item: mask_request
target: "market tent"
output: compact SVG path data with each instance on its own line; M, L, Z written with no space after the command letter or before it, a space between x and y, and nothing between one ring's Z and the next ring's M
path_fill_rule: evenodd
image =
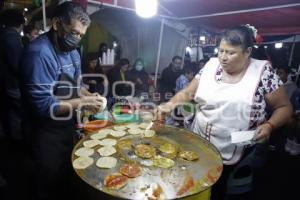
M168 20L164 22L172 23L176 22L175 27L186 33L191 29L204 30L212 32L219 32L226 28L241 24L251 24L257 28L259 34L264 36L273 35L300 34L300 4L299 0L271 0L267 1L255 0L225 0L227 1L213 0L208 1L204 0L159 0L158 15L152 20L159 19ZM173 55L178 54L184 51L184 45L179 45L175 52L169 52L175 48L171 46L183 39L169 39L172 41L165 44L165 40L170 37L165 35L167 31L165 28L162 35L161 52L158 47L160 39L157 35L160 29L158 25L150 27L146 22L144 31L137 31L140 33L146 33L145 37L138 35L138 41L137 56L148 56L139 50L145 46L149 51L151 55L156 54L157 58L156 68L160 71L167 65ZM135 15L134 0L88 0L88 10L93 12L101 8L105 8L109 7L114 9L126 11ZM148 60L151 64L151 69L154 63L155 56L153 56ZM126 22L120 17L121 23L126 24L131 24L131 20ZM141 38L144 38L150 42L145 45ZM133 43L129 42L131 47L136 45ZM135 48L129 49L133 54ZM124 47L131 48L124 43ZM144 26L139 25L139 29ZM114 23L120 23L118 20ZM147 34L151 36L146 38ZM162 55L158 55L160 51Z
M228 0L224 1L218 0L159 0L159 5L158 14L166 18L177 20L194 27L200 27L205 28L208 30L221 31L219 30L241 24L249 24L253 25L258 29L260 34L265 35L300 34L300 0L270 0L266 1L256 0ZM104 5L123 9L134 10L134 0L90 0L87 2L100 2Z
M106 7L101 9L99 12L94 12L91 16L92 21L100 25L112 34L116 38L118 43L121 47L121 56L127 58L133 62L138 57L144 58L146 65L146 70L150 73L155 72L157 61L157 57L159 57L159 67L160 65L159 71L164 68L170 63L173 56L178 55L183 56L188 35L185 29L179 29L176 23L164 19L163 33L161 36L161 21L156 18L150 19L142 19L135 15L135 13L125 10L120 10L116 11L115 9ZM94 43L94 45L99 45L100 41L93 40L88 43ZM111 47L113 44L107 44ZM162 53L158 56L159 51ZM159 42L161 37L161 45ZM90 48L85 50L90 51ZM93 44L89 44L90 47ZM90 8L88 7L90 13Z

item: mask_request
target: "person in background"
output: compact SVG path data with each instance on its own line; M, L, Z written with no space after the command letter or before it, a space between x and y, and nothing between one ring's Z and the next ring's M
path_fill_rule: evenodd
M132 93L130 85L126 84L127 83L122 83L118 85L116 85L115 89L113 87L114 83L115 83L118 81L130 81L128 75L129 64L130 64L129 60L125 58L122 58L116 65L115 67L108 72L107 76L109 84L110 90L109 97L113 97L114 95L114 94L118 96L126 96ZM115 90L114 92L112 91L113 89Z
M199 70L201 70L205 65L207 61L208 60L202 59L201 59L198 64Z
M191 82L194 77L195 73L191 67L185 67L183 71L184 71L184 74L180 75L176 81L176 86L175 91L176 93L183 89Z
M103 79L104 78L98 77L96 76L103 73L99 65L98 54L96 53L89 53L86 58L85 65L83 72L84 75L95 75L95 77L87 77L83 79L83 81L88 87L89 92L94 93L98 92L96 93L102 94L104 90Z
M3 16L4 20L3 22L5 27L0 36L0 87L2 87L0 90L3 92L1 100L1 117L3 121L4 131L7 137L16 141L20 141L24 138L21 132L21 127L20 100L21 96L19 84L19 61L20 63L23 47L20 34L22 31L25 23L25 19L21 11L14 9L4 11Z
M103 43L100 43L98 51L98 58L99 58L103 59L102 58L103 53L107 53L108 47L106 43L102 42Z
M219 45L218 58L211 58L204 68L199 72L188 86L179 92L168 102L159 106L157 111L160 115L170 113L177 105L191 101L192 99L198 103L194 121L192 127L193 131L205 138L217 147L220 152L223 159L223 172L217 183L212 187L211 200L232 199L251 199L245 192L235 185L236 181L247 180L240 187L247 187L247 192L251 191L251 186L256 187L257 176L255 176L256 169L263 164L265 152L263 147L273 131L286 123L289 118L292 114L292 108L287 95L281 81L268 61L262 61L250 58L256 32L247 25L241 25L224 31L220 38ZM249 130L256 130L256 134L252 140L256 142L254 146L246 146L242 144L237 145L231 142L231 133L238 131L246 131ZM267 106L271 108L272 112L270 118L266 118L267 114L265 110ZM248 182L251 181L250 176L254 177L253 182Z
M65 199L77 190L71 190L72 183L71 179L73 170L70 161L73 145L74 134L76 133L75 126L75 122L76 110L82 107L86 110L92 113L98 113L104 100L99 94L92 94L85 89L78 78L81 74L81 65L79 53L76 49L79 43L86 32L91 20L88 15L79 4L67 1L57 6L52 19L52 28L29 44L28 48L25 49L21 66L21 80L22 102L24 127L31 152L32 159L34 163L33 192L33 196L31 199L45 200L56 199Z
M167 117L166 124L169 125L173 125L173 126L189 128L189 124L191 124L191 121L192 117L186 117L184 114L184 112L186 108L185 106L179 106L174 109L174 117L172 116L168 118ZM175 91L176 93L187 87L194 77L195 75L195 73L192 67L190 66L186 66L185 68L184 66L183 74L179 76L177 80L176 81L176 86Z
M277 73L279 77L280 77L284 84L285 89L292 104L293 108L293 115L292 117L285 126L282 130L283 131L287 133L287 139L284 147L286 152L287 152L292 155L299 155L300 153L300 136L299 132L300 128L299 117L299 113L295 111L297 111L298 107L297 103L299 102L299 90L294 82L288 79L289 72L288 68L284 67L281 67L277 69Z
M24 36L22 38L22 42L24 47L27 47L29 44L31 42L39 36L39 31L35 26L34 24L29 24L24 27L23 32Z
M164 97L166 93L174 94L176 85L176 81L177 79L182 73L181 67L183 62L182 57L178 56L174 56L172 59L172 61L167 68L164 69L161 76L160 81L160 89L163 94L163 98Z
M149 80L149 76L147 72L145 70L145 66L144 62L141 58L137 58L139 59L136 59L131 70L128 72L129 78L135 85L135 96L138 96L142 94L140 93L148 93L149 91L149 83L148 85Z
M284 85L284 87L288 95L289 99L290 99L293 94L297 89L297 85L292 81L288 79L289 71L290 70L286 67L281 67L277 68L277 73L280 78L282 81Z
M253 49L251 57L255 59L262 60L269 60L269 61L271 60L264 45L260 45L258 46L260 47L256 48Z
M285 144L284 147L285 151L289 153L290 155L295 156L299 155L300 153L300 106L300 89L296 89L298 90L295 90L290 99L293 107L293 115L292 117L285 126L286 129L283 129L283 131L286 131L287 139Z

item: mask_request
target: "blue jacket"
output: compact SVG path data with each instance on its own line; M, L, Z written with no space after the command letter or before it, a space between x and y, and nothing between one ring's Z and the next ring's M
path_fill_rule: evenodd
M49 38L51 32L47 32L36 39L24 50L23 58L21 62L21 69L20 67L21 75L22 99L28 114L28 111L36 117L50 117L50 107L57 104L58 100L52 94L53 87L58 80L59 76L62 72L68 74L71 78L75 78L81 74L81 67L80 56L77 50L74 50L70 52L60 52L56 54L54 50L54 47ZM54 111L58 109L55 105Z

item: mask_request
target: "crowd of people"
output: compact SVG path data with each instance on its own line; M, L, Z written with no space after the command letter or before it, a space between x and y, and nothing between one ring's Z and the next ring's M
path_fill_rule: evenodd
M75 122L73 115L82 105L93 114L103 111L103 97L107 98L110 105L127 96L142 96L155 97L154 93L160 94L161 99L154 103L159 104L156 114L168 114L170 123L190 129L215 145L219 150L223 158L224 168L221 178L212 189L212 200L237 199L236 195L227 191L231 186L231 178L245 163L251 160L250 168L254 174L263 153L259 152L274 132L284 126L288 134L285 149L292 155L300 155L300 135L296 130L300 130L299 120L300 100L300 92L296 85L288 78L287 68L274 69L268 61L251 58L254 41L254 34L250 27L242 25L227 30L221 35L218 58L211 58L208 62L201 60L195 66L185 62L182 57L175 55L168 66L163 69L156 88L151 90L154 86L148 72L149 67L142 58L136 58L132 64L127 58L122 58L108 71L104 71L99 60L100 55L108 49L107 43L100 43L98 52L84 54L83 60L77 49L79 43L91 23L89 16L78 4L71 2L64 2L57 7L52 19L52 26L50 31L38 36L38 30L32 25L25 26L25 20L23 14L14 10L8 12L9 20L5 21L0 35L1 121L6 135L9 139L26 143L34 164L34 177L31 184L35 191L31 199L61 199L61 195L70 192L70 183L72 175L70 159L74 140ZM243 130L256 130L255 146L235 145L230 142L230 133ZM185 108L182 104L191 102L195 105L196 111L185 121ZM182 115L182 120L189 123L176 124L177 117ZM173 110L179 110L175 116L170 114ZM19 34L23 29L24 37Z

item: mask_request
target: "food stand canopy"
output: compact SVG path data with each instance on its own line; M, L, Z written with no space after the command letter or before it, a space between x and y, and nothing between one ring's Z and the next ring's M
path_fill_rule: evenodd
M208 0L159 0L159 5L158 14L166 17L176 19L185 24L188 24L195 27L202 27L211 30L217 31L226 28L241 24L250 24L256 27L261 35L273 35L296 34L300 34L300 0L269 0L265 1L259 0ZM134 9L134 0L98 0L96 1L122 8Z

